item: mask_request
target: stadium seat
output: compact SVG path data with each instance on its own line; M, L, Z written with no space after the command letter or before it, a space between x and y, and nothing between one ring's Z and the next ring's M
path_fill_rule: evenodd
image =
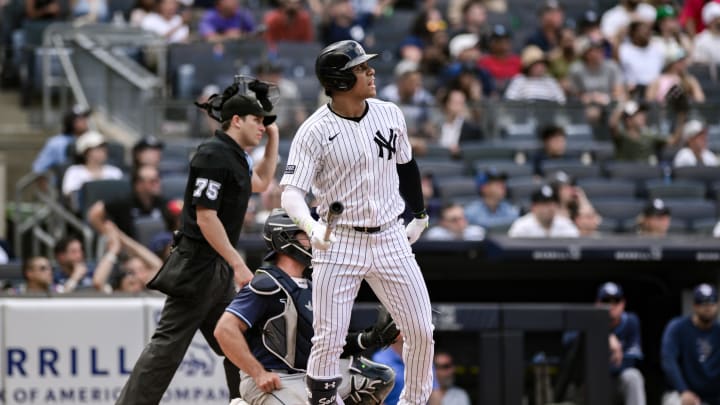
M474 162L473 167L476 174L483 173L489 169L493 168L499 172L504 173L510 178L519 177L527 177L532 176L533 172L532 166L527 164L520 165L515 163L514 161L500 160L483 160Z
M162 177L161 178L162 195L165 199L170 200L174 199L183 198L187 182L187 175L181 175L178 174L174 175L170 175Z
M536 190L540 188L543 183L531 176L527 177L517 177L508 179L507 184L508 197L509 197L511 201L517 205L523 205L528 202L531 194Z
M715 203L707 200L668 199L664 199L665 203L671 211L671 217L685 220L694 221L705 219L717 219L717 207Z
M106 142L108 154L108 158L107 162L112 165L116 166L121 169L125 170L129 167L126 160L125 152L125 146L119 142L111 141Z
M513 161L516 152L514 147L510 145L481 142L473 142L471 143L465 143L461 144L461 150L462 158L470 165L477 161L482 161L487 159L498 160L504 160Z
M144 246L149 248L152 240L155 235L166 230L166 224L163 218L145 217L135 219L133 223L135 231L135 239Z
M79 192L80 210L83 216L86 216L89 209L95 202L100 200L105 201L129 196L131 192L130 179L124 178L123 179L101 180L90 181L83 184Z
M698 181L688 180L676 180L670 183L668 183L661 179L655 179L646 181L645 188L649 199L659 198L664 199L703 199L706 193L706 189L704 184Z
M644 188L645 182L652 179L662 179L665 174L661 166L655 166L644 163L616 161L607 161L604 166L606 174L612 179L617 179L630 180L635 182L637 188L638 196L643 197L646 192Z
M547 160L542 163L542 170L545 175L549 175L556 172L560 171L564 172L572 178L574 179L589 178L596 178L601 176L601 168L597 165L587 165L578 160Z
M631 230L637 217L641 212L645 204L645 201L638 199L617 197L619 198L599 198L592 201L593 205L598 213L605 219L616 221L617 225L616 232L625 232Z
M418 156L422 156L423 158L444 159L450 160L452 157L451 151L447 148L437 144L431 143L426 145L425 150L423 154L418 154Z
M440 197L446 201L457 200L458 198L467 197L478 198L478 192L477 185L474 178L467 176L459 176L457 177L447 177L438 182L437 186L439 190Z
M466 166L461 162L433 159L418 159L417 163L422 174L431 173L437 178L440 177L461 176L466 174Z
M634 198L636 195L636 187L634 182L629 180L597 178L586 178L584 179L579 179L577 184L585 193L592 203L597 198L611 198L615 197L630 198Z
M693 180L705 183L706 186L709 190L713 182L720 180L720 167L698 166L689 166L687 167L679 167L673 169L673 178L679 180Z
M20 282L24 280L22 269L22 264L19 260L14 262L4 264L0 264L0 281L6 281L11 283L9 284L14 284Z

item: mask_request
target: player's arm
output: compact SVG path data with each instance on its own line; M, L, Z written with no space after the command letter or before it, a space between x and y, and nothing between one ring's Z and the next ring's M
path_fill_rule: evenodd
M674 320L668 326L663 334L661 346L661 363L666 379L673 389L681 393L689 389L685 380L679 363L680 351L680 343L678 333L679 323Z
M268 136L268 140L265 147L263 159L254 166L252 178L252 192L263 192L268 188L274 178L278 159L279 131L277 124L274 123L266 127L266 132Z
M219 320L214 331L214 335L220 345L223 352L232 362L246 373L251 376L260 390L267 393L280 388L281 386L279 375L267 371L259 361L255 358L250 350L244 335L248 328L247 324L237 316L229 312L225 312Z
M311 216L309 208L305 200L305 196L306 192L294 186L286 185L281 196L281 205L286 211L290 217L310 238L313 249L327 250L336 239L335 235L331 232L327 241L325 240L326 226L317 221Z
M197 205L196 210L197 223L203 235L212 248L221 256L223 257L233 270L235 275L235 280L240 288L249 283L253 275L238 252L230 242L223 225L214 209L208 208L201 205Z
M428 225L429 220L424 205L424 201L422 193L420 174L416 161L410 158L410 162L396 165L399 178L399 190L401 195L413 214L414 218L406 228L408 238L411 244L415 242L423 231Z

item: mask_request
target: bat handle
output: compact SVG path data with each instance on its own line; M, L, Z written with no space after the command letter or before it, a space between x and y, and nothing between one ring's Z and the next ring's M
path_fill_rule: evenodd
M328 223L326 228L323 240L326 242L327 242L330 240L330 236L332 232L334 227L333 224L329 223Z

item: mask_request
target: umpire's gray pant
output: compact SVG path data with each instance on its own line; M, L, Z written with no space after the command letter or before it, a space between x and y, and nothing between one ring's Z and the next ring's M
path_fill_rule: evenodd
M207 271L214 273L206 282L197 284L196 295L189 299L167 297L157 328L153 336L136 363L131 374L122 391L116 405L155 405L159 403L182 360L197 330L200 329L208 343L219 356L223 354L213 334L216 323L235 295L232 269L219 263L222 259L218 259L215 266L208 266Z

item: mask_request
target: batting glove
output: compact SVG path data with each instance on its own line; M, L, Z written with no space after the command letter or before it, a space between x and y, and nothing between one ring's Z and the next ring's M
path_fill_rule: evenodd
M330 245L337 240L336 236L331 232L329 236L328 240L325 240L326 229L327 230L326 226L318 222L315 222L312 227L310 238L311 244L313 249L323 250L324 251L329 249Z
M419 238L422 233L428 226L429 218L426 214L423 218L415 218L407 225L406 230L406 234L408 238L410 244L415 243Z

